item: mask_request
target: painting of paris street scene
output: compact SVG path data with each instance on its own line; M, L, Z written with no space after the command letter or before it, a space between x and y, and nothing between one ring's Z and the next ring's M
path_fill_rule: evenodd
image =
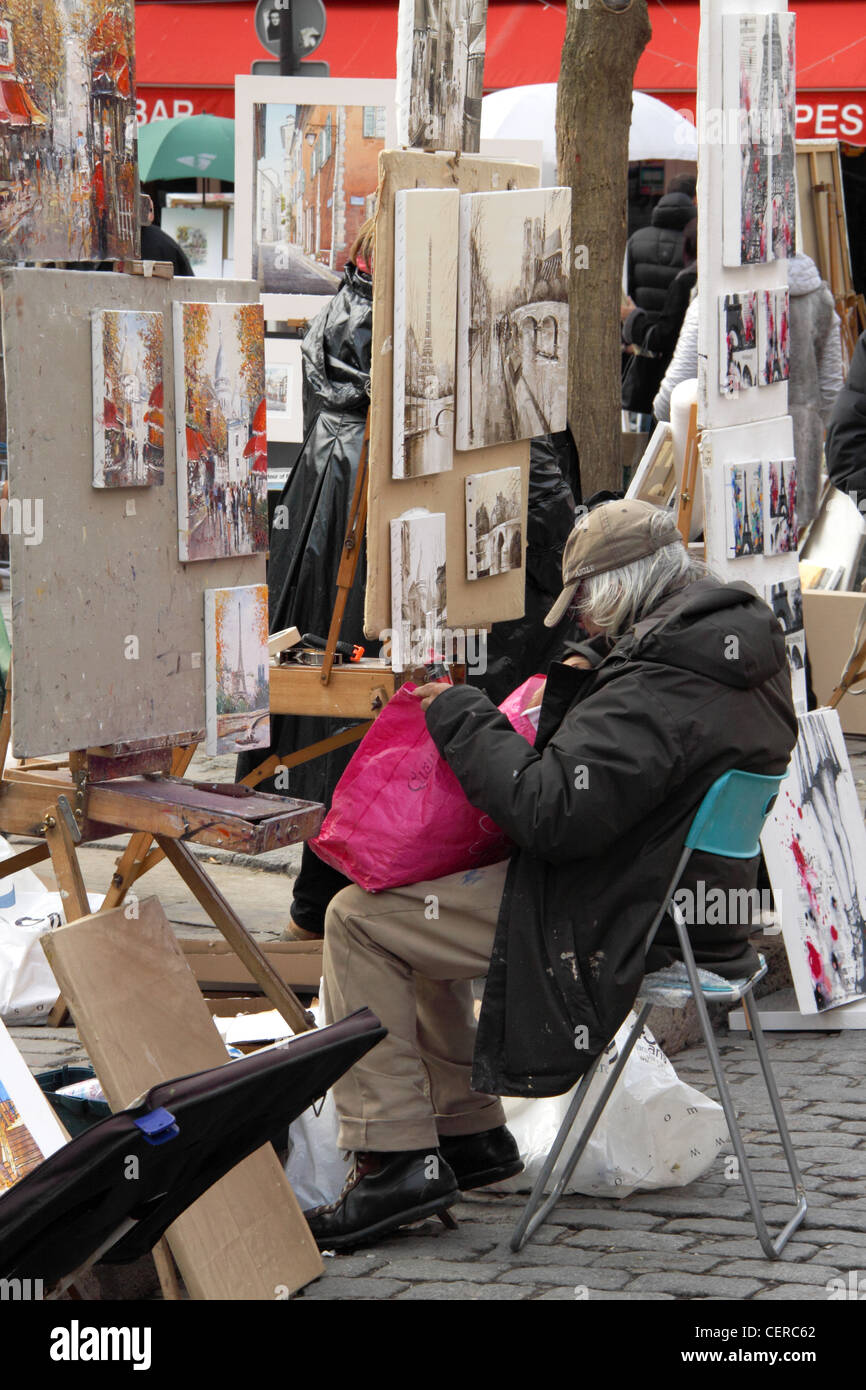
M270 745L268 651L268 591L266 585L253 585L205 591L206 713L206 750L214 755L252 748L266 748Z
M397 60L399 101L398 126L400 144L431 150L453 150L471 153L479 150L486 34L487 0L400 0Z
M134 20L131 0L4 0L0 21L0 261L33 260L101 260L136 256L138 247L136 114L134 96Z
M458 330L457 448L467 450L529 438L566 428L571 190L553 188L471 194L461 198L459 251Z
M466 477L465 484L467 540L467 579L472 580L496 575L521 567L523 560L521 473L519 466Z
M164 456L163 315L156 312L95 310L92 321L94 436L93 485L106 488L162 485L164 476Z
M394 669L404 670L420 645L424 660L437 647L437 636L446 625L446 519L444 513L419 514L390 521L391 559L392 629L391 661Z
M267 453L263 321L261 305L187 303L174 305L174 323L178 453L179 557L182 561L210 559L261 552L267 548Z
M253 143L252 274L264 292L330 297L337 287L354 240L362 224L374 213L378 174L378 154L385 146L387 123L385 106L256 102L253 106Z
M395 206L394 368L393 477L416 477L448 470L453 466L457 252L460 195L457 190L417 189L396 192Z

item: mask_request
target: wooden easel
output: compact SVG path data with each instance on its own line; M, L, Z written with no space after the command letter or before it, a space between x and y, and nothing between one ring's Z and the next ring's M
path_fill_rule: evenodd
M846 369L860 335L866 327L866 302L862 294L855 293L852 276L838 141L797 141L797 150L801 184L808 187L810 225L804 226L802 236L803 248L815 261L821 275L827 282L834 296L836 309L840 319L842 346ZM808 180L803 178L803 164L808 166ZM802 201L805 190L802 186L800 194Z
M852 690L854 686L866 678L866 600L855 632L852 649L838 683L829 701L829 708L836 708L846 693Z
M682 479L679 496L676 525L682 537L684 545L688 546L698 477L699 457L699 438L697 426L697 404L693 403L690 408L689 420L686 440Z

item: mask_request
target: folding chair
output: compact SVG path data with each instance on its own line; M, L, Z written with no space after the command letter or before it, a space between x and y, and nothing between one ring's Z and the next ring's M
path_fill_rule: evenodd
M768 1258L776 1259L805 1216L807 1205L801 1177L772 1072L758 1012L752 998L753 987L767 972L763 956L758 971L742 985L726 989L702 987L682 911L672 899L694 850L731 858L753 858L759 851L759 836L783 777L762 776L734 770L723 775L710 788L697 811L667 891L649 931L645 949L647 953L666 911L672 915L689 982L673 1007L682 1007L693 997L761 1246ZM774 1240L769 1233L746 1154L733 1103L708 1014L706 999L731 1004L741 1002L755 1045L797 1200L794 1214ZM540 1226L557 1202L589 1140L655 1002L671 1005L670 986L666 985L663 1000L651 974L645 978L638 997L639 1015L550 1195L538 1209L549 1180L589 1088L600 1056L581 1080L511 1240L511 1250L519 1251L528 1237Z

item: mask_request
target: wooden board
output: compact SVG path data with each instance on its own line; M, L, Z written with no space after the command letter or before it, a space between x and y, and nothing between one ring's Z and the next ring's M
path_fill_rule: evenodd
M178 557L172 306L173 301L256 302L258 289L250 282L152 278L56 270L6 269L0 279L7 397L10 493L30 531L10 534L16 696L13 715L13 751L19 757L163 736L184 736L205 726L204 589L264 582L263 555L181 564ZM93 488L91 312L94 308L162 311L164 317L165 473L163 486L109 489Z
M333 667L328 684L322 685L321 669L288 664L269 668L270 688L270 709L272 714L325 715L361 719L368 719L380 710L397 688L397 681L393 670L387 665L378 663L374 665L358 664Z
M202 989L222 990L257 989L256 984L250 972L225 940L208 940L200 936L178 938L179 945L193 974ZM294 988L318 991L322 973L322 957L323 943L319 941L303 942L276 941L259 944L269 962L284 982ZM266 1007L272 1008L270 1001L266 1001Z
M810 659L812 684L819 707L827 704L839 682L853 647L857 626L866 605L866 596L856 592L803 590L803 613L807 647ZM845 734L866 735L866 695L857 692L866 691L866 683L862 683L843 696L837 711Z
M449 627L480 627L491 622L518 618L524 614L525 571L521 568L487 580L471 582L466 579L466 557L464 478L471 473L519 465L523 475L523 534L525 538L528 492L529 442L455 453L452 471L413 479L392 479L393 420L394 209L396 192L410 187L457 188L461 193L538 187L540 170L534 166L490 160L477 156L386 150L379 156L379 201L376 224L375 274L373 289L373 339L371 373L371 418L367 586L365 616L365 634L372 639L391 627L390 521L414 506L446 514L447 576L447 615Z
M81 919L42 938L49 958L82 1040L113 1110L127 1106L156 1083L225 1063L227 1054L157 898L142 900L137 921L129 922L121 908ZM191 1298L210 1300L274 1300L281 1286L293 1292L323 1273L322 1261L272 1147L265 1146L233 1169L170 1226L166 1235Z

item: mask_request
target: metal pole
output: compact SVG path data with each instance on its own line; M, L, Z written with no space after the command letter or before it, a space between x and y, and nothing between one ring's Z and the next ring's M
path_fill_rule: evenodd
M295 76L298 69L298 58L294 45L294 29L292 21L292 0L283 0L279 11L280 45L279 59L280 75Z

